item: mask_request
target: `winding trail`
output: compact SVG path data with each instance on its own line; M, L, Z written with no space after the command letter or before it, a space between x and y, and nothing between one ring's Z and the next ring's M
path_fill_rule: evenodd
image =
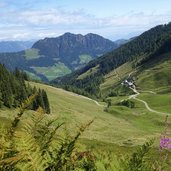
M137 90L135 86L136 85L133 85L133 89L132 87L128 87L133 90L134 94L135 93L134 95L130 95L128 99L134 99L143 103L144 103L145 106L148 111L159 114L165 115L169 115L169 113L161 112L154 110L151 108L149 106L147 102L136 97L139 95L141 94L137 91ZM155 92L151 91L143 91L145 92L149 92L155 94L157 94Z
M128 99L134 99L144 104L147 110L154 113L165 115L171 115L169 113L161 112L155 110L151 108L147 102L141 99L140 99L136 97L140 95L140 92L137 91L139 90L137 90L135 85L133 84L131 88L129 85L129 87L135 94L129 96ZM133 71L130 73L129 74L127 79L129 79L134 72L138 72L136 71L137 70ZM141 92L145 92L153 94L156 94L156 92L150 91L141 91ZM127 83L129 83L128 80ZM121 102L123 101L122 99Z

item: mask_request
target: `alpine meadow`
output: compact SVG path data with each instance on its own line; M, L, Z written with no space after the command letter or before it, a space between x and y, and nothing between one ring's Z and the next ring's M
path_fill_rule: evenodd
M157 0L146 1L124 0L117 1L109 0L105 1L99 0L90 1L68 0L59 1L51 0L47 1L37 0L1 0L0 5L0 21L0 103L0 171L171 171L171 23L170 0L161 1Z

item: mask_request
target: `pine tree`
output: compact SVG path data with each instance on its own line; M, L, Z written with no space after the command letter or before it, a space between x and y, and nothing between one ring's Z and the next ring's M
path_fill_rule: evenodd
M42 96L45 107L45 110L47 114L50 114L50 107L48 99L47 94L45 90L42 90Z
M38 108L39 106L42 107L46 112L45 107L44 100L43 99L42 90L39 89L38 92L37 100Z
M48 100L46 92L39 89L38 91L36 87L32 88L28 83L26 86L25 82L25 78L27 79L26 73L23 72L16 68L14 72L12 73L8 71L5 67L5 66L0 64L0 107L4 105L5 106L10 108L14 107L18 107L21 103L21 102L25 100L29 97L34 94L38 94L37 95L35 99L30 106L29 109L37 110L40 106L46 113L50 113L50 109Z

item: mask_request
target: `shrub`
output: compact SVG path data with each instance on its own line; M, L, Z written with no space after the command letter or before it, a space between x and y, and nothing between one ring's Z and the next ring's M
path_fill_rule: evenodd
M134 108L135 107L135 103L133 101L129 100L124 100L120 102L119 101L118 105L122 105L127 107L130 108Z

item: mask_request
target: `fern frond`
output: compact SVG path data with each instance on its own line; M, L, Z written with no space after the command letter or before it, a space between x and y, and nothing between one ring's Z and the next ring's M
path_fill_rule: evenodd
M8 148L7 142L8 144L7 137L6 136L7 132L3 125L1 125L0 128L0 159L2 159L4 155L4 151L6 148L7 146Z
M58 149L53 149L53 152L51 154L52 163L51 164L49 167L50 169L55 170L64 170L69 166L67 165L72 165L71 163L72 157L71 157L74 151L76 142L80 136L83 131L84 133L85 129L94 121L91 121L86 124L81 126L77 132L77 133L74 137L68 136L63 138L62 141L58 142L60 143L60 148ZM71 170L70 168L69 170ZM68 164L69 163L71 164Z
M19 107L19 111L18 116L21 116L24 112L31 104L35 99L37 97L38 93L34 94L30 96L23 102L21 104Z
M30 105L34 100L37 95L38 94L35 94L30 96L22 103L21 104L19 107L19 112L13 121L12 120L11 126L9 132L9 134L11 135L11 139L15 131L16 126L17 127L22 115L23 115L24 112Z
M29 105L34 98L34 96L32 96L23 103L20 107L20 111L15 119L12 123L10 130L3 129L7 131L3 133L0 131L0 170L11 170L34 171L38 171L53 170L57 171L66 170L72 170L73 166L72 161L72 157L75 147L76 142L82 133L92 122L92 121L85 125L80 127L75 136L69 136L69 134L63 135L63 128L61 128L64 123L57 123L57 119L49 119L49 117L43 114L35 113L30 116L26 118L21 118L25 110ZM1 142L3 142L8 146L4 146ZM18 125L19 121L20 123L19 127Z
M64 123L62 123L60 124L55 127L50 129L49 132L49 133L43 135L47 137L46 138L44 142L44 143L41 148L43 151L49 148L51 144L54 139L54 137L58 129L62 126L63 126Z
M16 166L19 168L21 168L21 170L33 170L37 171L40 170L45 170L46 162L43 157L39 146L37 143L31 130L28 132L26 132L22 130L23 131L17 131L15 136L16 138L16 142L17 146L16 147L17 151L18 151L22 152L23 156L23 157L20 161L20 163ZM31 125L30 128L32 129ZM28 129L28 126L27 127Z
M151 170L149 165L147 164L145 160L145 156L149 151L154 141L153 139L148 142L147 142L137 149L137 151L133 153L129 158L127 155L127 158L121 158L120 162L123 169L129 171L135 171L140 170L145 171L149 171Z
M23 157L23 154L21 153L19 153L15 156L4 159L0 161L0 166L3 165L9 165L7 166L15 164L20 161Z

